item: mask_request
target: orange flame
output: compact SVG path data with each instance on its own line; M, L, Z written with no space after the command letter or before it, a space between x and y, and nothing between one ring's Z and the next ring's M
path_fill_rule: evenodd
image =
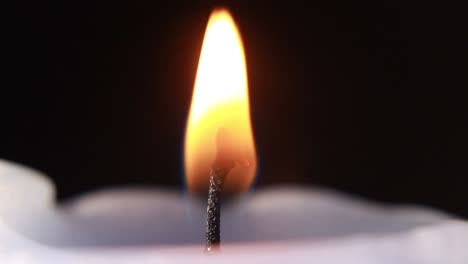
M216 157L216 137L219 130L224 129L229 132L229 145L236 147L235 153L242 153L241 160L236 159L242 163L233 168L227 177L224 187L228 193L237 193L247 191L252 183L255 176L257 164L255 147L250 117L246 64L241 36L233 19L229 12L224 9L218 9L213 11L207 25L199 61L185 137L184 161L187 186L191 192L204 192L208 189L210 168Z

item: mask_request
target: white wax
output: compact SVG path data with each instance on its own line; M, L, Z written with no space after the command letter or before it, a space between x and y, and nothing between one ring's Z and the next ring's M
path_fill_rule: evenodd
M203 253L206 210L204 202L195 200L176 192L139 188L111 189L87 195L57 206L54 201L54 187L46 177L32 170L0 160L0 263L152 263L348 263L468 263L468 223L432 209L411 206L399 207L380 205L327 190L284 186L257 191L223 206L222 218L222 253L217 256L208 256Z

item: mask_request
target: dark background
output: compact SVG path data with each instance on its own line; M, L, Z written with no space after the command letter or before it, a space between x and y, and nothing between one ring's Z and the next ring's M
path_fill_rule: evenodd
M62 199L107 186L137 185L183 187L182 168L183 135L205 26L212 7L223 5L229 7L237 21L243 35L248 65L252 115L261 166L257 187L288 183L326 186L384 202L415 203L436 207L468 218L468 136L467 93L467 10L441 2L381 1L310 1L306 4L292 1L149 1L107 2L81 1L15 1L3 37L6 69L1 88L0 157L32 166L49 174L58 185L58 196Z

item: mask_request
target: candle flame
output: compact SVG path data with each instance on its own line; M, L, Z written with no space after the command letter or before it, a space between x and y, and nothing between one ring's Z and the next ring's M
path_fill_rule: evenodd
M247 74L244 50L241 37L233 18L226 9L216 9L211 14L205 34L199 61L185 137L184 161L187 187L192 192L206 192L208 188L210 168L216 158L217 146L216 142L217 134L221 129L229 134L229 142L225 142L235 148L236 157L230 157L236 160L237 164L227 176L224 188L228 193L237 193L247 191L252 183L255 175L257 166L253 133L250 119Z

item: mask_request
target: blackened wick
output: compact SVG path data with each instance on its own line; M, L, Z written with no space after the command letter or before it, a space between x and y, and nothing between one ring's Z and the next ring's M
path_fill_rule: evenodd
M210 252L217 249L220 243L220 228L221 206L221 199L224 182L226 177L231 169L236 165L232 153L232 149L229 144L229 134L227 130L223 128L218 130L217 139L217 154L216 159L211 168L210 175L210 179L208 197L207 215L206 236L206 250Z

